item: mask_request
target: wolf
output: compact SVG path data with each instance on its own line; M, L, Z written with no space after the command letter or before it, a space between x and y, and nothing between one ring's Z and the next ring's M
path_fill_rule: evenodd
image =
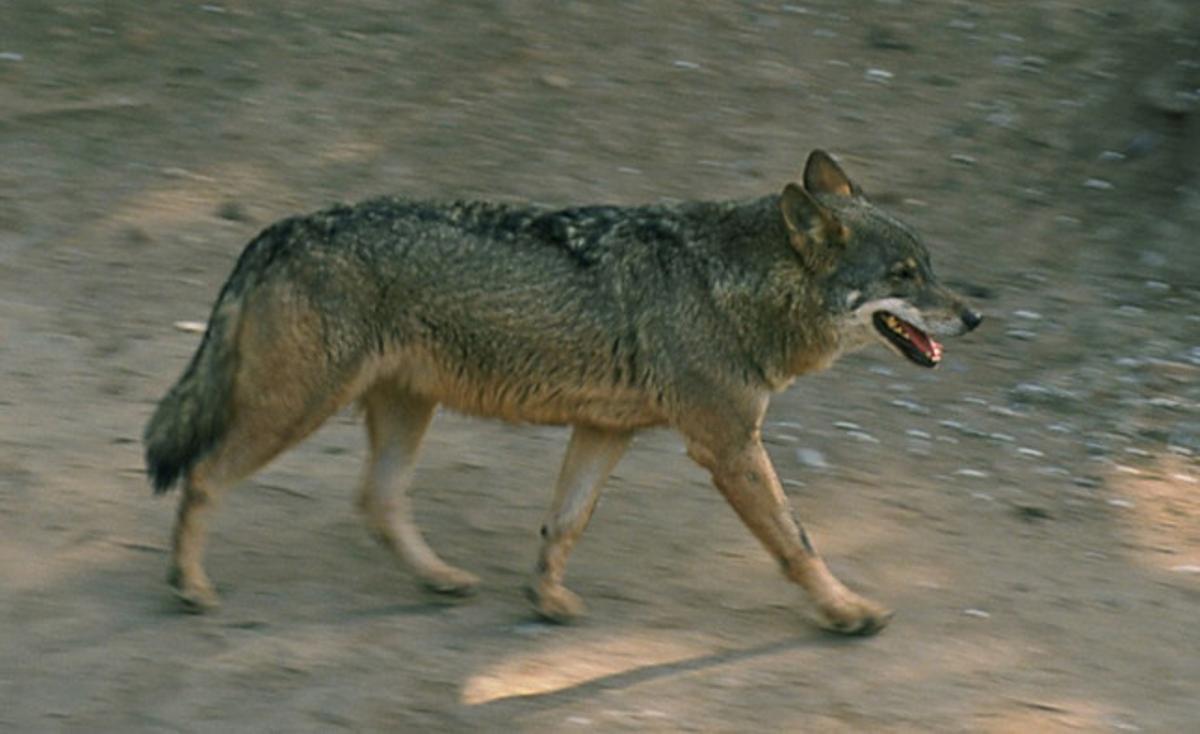
M537 572L530 591L535 610L550 621L567 621L584 612L583 602L563 585L567 559L593 513L602 485L638 430L666 425L681 433L689 456L709 472L716 487L789 578L807 592L818 624L840 634L871 634L886 626L893 612L847 588L832 574L793 514L761 439L769 398L801 375L829 367L841 355L878 341L919 367L935 368L944 356L939 338L976 329L982 317L935 278L927 251L914 231L874 206L829 154L817 149L806 160L801 183L788 183L778 194L742 201L552 208L480 202L448 203L382 198L278 221L247 244L217 299L198 351L154 411L143 434L148 474L157 493L182 483L168 579L187 609L203 612L219 602L202 564L207 520L224 491L306 437L343 406L357 401L365 418L369 454L357 500L369 528L433 590L461 594L473 590L479 578L440 559L415 524L407 494L422 438L438 406L515 423L568 425L572 430L544 523Z

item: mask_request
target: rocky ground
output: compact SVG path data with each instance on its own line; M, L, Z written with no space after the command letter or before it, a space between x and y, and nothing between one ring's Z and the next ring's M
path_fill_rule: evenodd
M1200 12L1189 0L1044 0L1028 3L806 0L802 3L287 2L150 3L12 1L0 26L0 728L15 731L1190 731L1200 714L1200 195ZM505 427L444 414L436 420L417 480L417 508L435 548L486 578L479 596L456 604L426 595L365 536L350 501L363 452L361 429L348 413L231 495L215 526L209 568L225 596L222 612L205 618L178 614L162 580L173 501L152 499L141 471L139 434L150 410L193 352L198 338L175 322L202 320L242 245L281 216L379 193L568 203L740 197L768 193L794 178L811 147L833 150L873 197L925 234L941 273L987 313L983 329L949 344L945 369L922 373L877 348L798 384L774 401L765 437L800 515L846 582L899 610L891 628L872 640L834 640L807 623L802 602L667 432L646 433L620 466L571 568L571 584L592 606L589 619L569 628L536 623L522 598L565 431Z

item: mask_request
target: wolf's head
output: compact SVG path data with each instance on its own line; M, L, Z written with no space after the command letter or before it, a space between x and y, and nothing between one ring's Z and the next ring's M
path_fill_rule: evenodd
M827 312L835 323L842 350L856 349L877 339L919 366L936 367L942 359L943 347L934 337L959 335L977 327L983 318L960 297L940 285L933 272L928 252L914 232L874 206L829 155L819 150L811 152L804 171L803 185L787 184L779 202L790 240L820 291Z

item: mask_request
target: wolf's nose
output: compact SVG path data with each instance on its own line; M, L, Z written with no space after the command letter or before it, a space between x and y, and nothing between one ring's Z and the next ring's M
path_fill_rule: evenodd
M963 322L969 331L973 330L979 326L983 319L982 315L968 308L963 310L961 317Z

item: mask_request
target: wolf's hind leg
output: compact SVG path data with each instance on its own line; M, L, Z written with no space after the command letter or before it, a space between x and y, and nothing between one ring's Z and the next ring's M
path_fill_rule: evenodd
M571 550L583 532L596 505L602 485L629 444L632 433L607 431L585 426L575 426L556 485L553 503L541 528L543 540L538 566L539 577L532 591L533 601L539 614L552 621L564 622L583 613L585 608L581 600L563 585L566 563Z
M168 581L186 610L194 612L202 612L214 609L219 605L219 598L203 567L203 557L208 522L219 494L198 480L192 471L185 481L177 513L177 517L172 540L172 559L168 572Z
M188 472L184 484L173 535L172 557L167 580L189 611L201 612L218 607L219 599L203 568L203 559L208 522L218 502L228 489L263 466L280 453L300 440L323 422L337 407L332 402L318 410L290 421L281 419L274 422L245 417L236 421L222 443Z
M469 594L479 584L479 577L446 563L429 547L415 523L407 494L420 444L434 413L436 402L413 394L392 384L378 383L362 397L371 452L358 500L368 526L380 540L409 565L427 587L435 591L452 594Z

